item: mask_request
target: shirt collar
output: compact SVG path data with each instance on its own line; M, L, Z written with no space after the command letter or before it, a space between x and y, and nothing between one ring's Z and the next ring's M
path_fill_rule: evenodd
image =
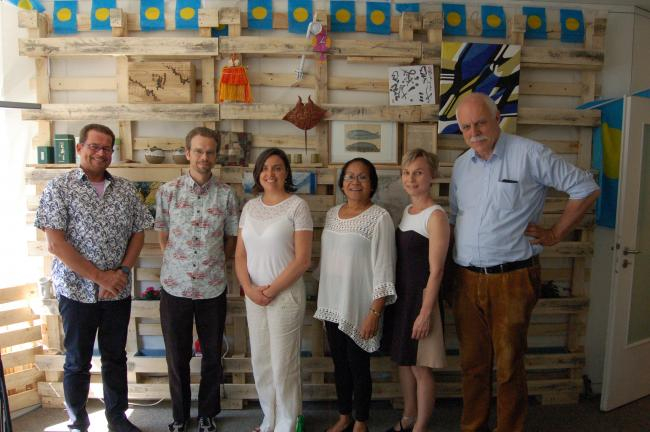
M210 178L204 185L200 185L193 179L189 173L185 177L184 182L184 186L193 192L197 194L204 194L214 185L216 185L217 180L215 175L213 173Z
M81 181L82 180L87 180L89 181L87 176L83 170L79 167L78 167L74 169L73 174L76 179ZM105 178L108 182L112 182L113 178L113 176L107 171L105 171Z
M505 133L500 131L499 137L495 145L491 156L489 160L496 156L502 158L504 153L505 147ZM483 159L479 157L474 149L470 149L471 153L471 161L476 162Z

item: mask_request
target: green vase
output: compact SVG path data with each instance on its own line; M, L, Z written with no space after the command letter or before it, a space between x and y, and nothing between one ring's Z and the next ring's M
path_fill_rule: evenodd
M295 432L304 432L304 417L301 415L300 414L297 418L297 420Z

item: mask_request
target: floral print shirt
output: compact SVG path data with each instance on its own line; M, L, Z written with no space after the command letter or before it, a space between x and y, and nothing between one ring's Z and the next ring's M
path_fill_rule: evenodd
M192 299L210 299L220 295L226 290L226 260L224 250L224 235L236 237L238 225L238 203L231 187L217 180L214 176L202 186L197 184L190 175L186 174L162 186L158 191L155 230L168 232L168 241L164 253L161 271L161 283L164 290L171 295Z
M66 240L85 258L102 271L119 268L133 234L152 227L153 219L149 212L138 197L134 185L128 180L105 173L105 191L100 197L82 169L76 168L48 182L41 197L35 220L35 226L40 229L64 230ZM130 275L126 288L113 298L107 299L98 299L99 286L91 280L83 278L67 267L62 261L54 257L52 269L52 282L57 295L84 303L95 303L99 301L121 300L130 296Z

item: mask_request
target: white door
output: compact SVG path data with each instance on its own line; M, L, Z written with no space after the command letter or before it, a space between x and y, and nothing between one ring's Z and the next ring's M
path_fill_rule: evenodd
M626 97L624 103L623 132L617 213L614 273L611 288L601 404L601 410L610 410L650 394L650 98Z

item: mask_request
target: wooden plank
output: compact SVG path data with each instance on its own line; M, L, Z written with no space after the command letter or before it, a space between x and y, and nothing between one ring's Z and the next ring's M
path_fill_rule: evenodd
M194 102L196 88L196 74L195 67L191 61L176 61L156 62L147 61L143 62L128 62L128 103L190 103ZM214 100L209 102L214 103Z
M8 347L25 343L32 342L41 341L41 329L40 325L35 325L37 326L32 326L22 329L5 332L0 334L0 346L4 347Z
M114 120L145 120L168 121L219 121L219 105L211 104L140 104L136 105L126 104L46 104L39 110L22 110L22 116L23 120Z
M33 385L42 380L43 376L43 372L35 368L31 368L22 371L8 374L5 375L5 379L6 387L8 390L25 388L28 385Z
M0 314L0 327L22 322L29 321L37 320L39 317L33 314L30 308L27 307L17 308L18 309L3 310Z
M37 389L33 389L24 392L8 396L9 410L13 412L32 406L36 405L40 403L40 399L39 394Z
M599 49L535 46L524 45L522 48L521 57L522 66L542 68L563 69L599 70L603 68L604 61L604 51Z
M2 304L15 301L26 300L34 298L38 295L37 288L35 284L27 284L23 285L14 287L0 288L0 304Z
M17 351L14 351L2 354L2 360L4 368L8 369L20 366L31 364L35 362L35 356L43 353L43 349L41 345L36 347L30 348Z
M157 147L167 151L175 150L179 148L184 147L186 141L182 138L175 138L153 137L135 137L133 140L133 150L145 150L150 147Z
M49 81L51 90L54 91L100 91L117 90L117 81L115 77L51 77Z
M579 142L570 140L551 140L537 139L537 141L549 147L550 149L559 154L577 154L579 146ZM463 151L468 148L461 135L440 135L438 143L440 149L451 150L458 150ZM526 133L521 133L522 136L526 137Z
M570 126L582 126L595 127L600 124L600 111L596 110L582 110L551 108L542 108L518 107L518 124L554 125L555 126L565 125Z
M167 38L155 37L124 37L120 38L102 37L86 37L82 38L58 37L32 38L19 39L19 54L23 56L35 57L46 56L124 55L135 56L155 56L172 57L176 56L189 57L218 56L219 52L217 39L182 37Z
M586 84L579 82L557 82L535 81L529 81L525 80L520 80L519 86L520 94L525 95L559 96L576 97L580 97Z
M111 32L113 37L124 37L128 35L128 25L129 23L128 16L122 9L114 8L110 8L110 16Z
M329 104L324 104L321 106L329 111L326 120L364 120L387 121L414 122L420 121L420 107L416 106L406 107L379 105L353 106ZM252 120L280 120L294 106L289 104L273 104L253 103L251 104L221 104L220 113L220 118L223 120L239 119Z

